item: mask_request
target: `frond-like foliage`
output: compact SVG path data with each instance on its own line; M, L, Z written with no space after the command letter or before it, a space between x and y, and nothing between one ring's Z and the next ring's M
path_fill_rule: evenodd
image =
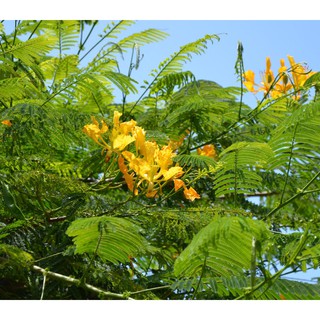
M271 160L270 165L271 169L279 169L284 168L291 158L294 165L297 166L307 165L313 163L313 159L317 159L319 154L317 146L319 146L320 140L318 133L320 128L317 121L310 121L307 123L303 123L299 124L294 128L287 130L272 137L269 143L271 147L275 152L275 158Z
M3 103L7 103L12 100L19 101L25 98L29 98L29 97L34 95L35 88L34 87L31 82L27 80L29 79L24 78L16 77L14 78L7 78L3 80L0 80L0 99L1 99Z
M185 280L179 280L171 285L172 290L177 290L182 293L192 295L197 288L197 297L207 299L233 299L244 296L250 286L250 280L248 277L238 276L233 276L228 278L209 278L203 277L199 283L199 278L192 278ZM279 279L266 290L266 286L255 291L251 296L247 296L246 299L265 300L320 300L320 286L317 284L312 284L283 279ZM257 279L258 283L262 279Z
M151 95L156 94L160 92L161 95L168 95L172 93L176 86L179 89L184 86L191 82L195 81L195 78L193 74L189 71L183 71L185 72L180 72L169 74L160 78L152 88L151 87L150 93Z
M232 193L236 195L240 193L246 193L258 189L261 185L262 179L256 171L265 167L269 159L273 156L273 152L267 143L249 142L251 143L243 142L238 142L225 149L220 155L220 163L217 165L218 169L215 178L215 183L214 188L216 192L216 196L224 195Z
M127 220L122 218L109 217L103 216L105 217L96 217L76 220L70 225L66 234L73 238L76 248L75 253L88 253L92 255L97 255L102 259L116 264L120 262L129 262L130 258L140 254L145 251L147 244L146 240L140 235L140 229L138 226Z
M3 55L11 55L15 58L22 61L26 65L30 66L37 62L43 55L48 53L52 50L57 41L56 37L46 34L37 37L26 41L21 41L4 49Z
M239 106L236 100L236 94L239 93L235 88L224 88L212 81L199 80L188 84L172 96L164 123L168 127L178 127L181 132L192 129L197 133L196 141L205 141L210 140L228 125L237 119L238 115ZM247 107L243 106L242 112L247 112Z
M266 226L263 222L254 220L250 218L234 217L217 217L197 234L185 250L181 254L176 261L174 267L175 275L179 277L193 277L201 275L205 270L210 270L215 276L229 277L233 275L240 275L246 270L250 270L252 262L252 248L253 238L259 241L263 241L271 236Z
M77 44L77 40L79 36L80 25L80 21L76 20L52 20L42 23L42 27L46 28L49 32L53 34L58 41L55 47L59 52L60 56L63 52L72 48Z
M175 157L174 156L174 161L178 163L182 166L192 167L204 169L208 169L211 167L216 167L217 163L213 158L206 156L194 154L189 154L191 155L179 155Z
M131 34L130 36L126 37L118 42L117 45L122 49L128 48L130 49L136 46L140 47L141 46L155 42L161 41L165 39L168 35L168 34L160 30L155 29L151 28L138 33Z
M191 60L191 55L195 54L199 55L203 53L207 47L207 42L213 42L213 40L219 40L219 37L216 35L207 35L195 41L187 44L181 47L180 50L174 53L168 58L159 64L158 69L151 72L151 75L156 78L160 76L162 77L169 74L176 72L181 72L183 66L186 62Z
M142 96L150 89L150 94L159 91L159 85L157 84L162 78L167 77L164 81L165 84L170 84L171 87L175 81L179 85L189 77L190 77L190 74L182 73L183 65L188 61L190 61L193 54L199 55L205 52L208 42L213 42L214 39L219 41L219 37L216 35L207 35L202 38L181 47L180 50L174 53L168 58L163 61L159 64L158 69L153 69L150 74L153 79L150 83L146 82L147 86ZM180 74L179 76L174 76L174 74Z
M54 83L58 83L67 78L71 75L79 72L78 65L78 55L69 55L59 58L54 57L46 60L40 63L39 67L40 67L46 80L54 79Z

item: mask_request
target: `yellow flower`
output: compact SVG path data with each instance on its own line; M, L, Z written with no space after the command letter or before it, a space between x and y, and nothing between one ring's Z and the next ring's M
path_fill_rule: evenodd
M120 120L119 120L122 115L123 114L117 111L114 111L113 124L115 128L118 128L120 124Z
M155 159L158 165L160 166L161 170L167 170L169 166L173 163L172 159L175 155L169 146L163 146L161 150L157 150L155 157Z
M143 128L136 126L134 130L133 135L135 139L135 144L136 152L138 153L145 154L146 150L145 149L145 132Z
M274 89L272 93L272 97L275 98L287 93L291 90L293 86L292 85L289 81L289 80L288 76L286 72L287 70L287 66L286 68L284 59L280 59L280 67L278 70L278 72L280 76L279 80L275 85Z
M107 148L110 148L103 138L102 135L108 131L108 127L102 119L101 124L101 128L98 122L95 118L96 117L92 116L91 119L93 123L84 126L82 131L91 138L98 144Z
M288 59L290 63L291 67L291 71L295 89L297 90L301 88L304 84L307 79L312 75L316 73L314 72L310 72L304 67L300 64L295 62L294 58L292 56L288 55Z
M84 126L83 131L86 134L107 151L106 159L108 160L113 152L117 153L118 157L118 166L130 191L137 196L139 189L146 193L146 197L155 197L161 194L163 186L169 181L174 180L175 190L180 182L185 189L185 194L187 198L193 200L200 197L195 190L186 188L183 181L179 179L184 173L182 167L178 166L173 166L173 158L175 154L170 146L164 146L160 149L157 143L145 140L145 133L144 129L136 125L136 121L132 120L125 122L120 122L121 113L115 110L113 118L113 126L111 132L105 122L102 119L101 124L92 116L92 123ZM128 145L135 141L135 153L125 150ZM209 147L207 151L204 147L204 151L208 153L210 148L213 153L214 147ZM107 138L108 144L103 135L108 132Z
M274 81L274 77L273 73L271 69L271 61L269 57L267 57L266 60L266 69L263 74L262 76L262 80L261 85L258 85L254 82L255 75L253 71L251 70L245 71L243 75L244 79L244 82L243 82L246 87L250 92L257 93L258 91L262 91L266 94L270 92L271 85L272 85ZM257 89L253 88L256 86L259 88Z
M113 123L113 127L112 132L109 138L110 139L111 147L111 151L113 151L118 152L123 150L131 143L136 140L132 134L136 125L136 121L132 120L131 120L127 122L120 123L120 118L122 114L121 112L116 111L114 112Z
M113 118L113 127L111 132L108 137L109 144L105 141L102 135L110 130L109 129L105 122L102 120L100 125L93 115L91 118L93 123L84 126L83 131L86 134L91 138L98 144L104 148L103 150L108 150L106 157L106 159L109 159L113 151L114 152L118 153L122 151L130 144L136 140L136 139L133 133L137 130L136 121L132 120L126 122L120 123L120 118L122 114L115 110Z
M271 62L270 57L267 57L266 60L266 69L263 75L263 78L261 83L262 85L259 89L259 91L263 91L266 94L271 91L270 90L275 78L274 77L273 71L271 69Z
M292 56L288 55L288 59L290 63L291 67L291 76L290 78L287 72L287 68L285 65L284 59L280 59L279 78L275 84L275 78L271 69L271 61L269 57L266 58L266 69L263 74L262 79L261 85L256 85L254 81L254 72L250 70L246 71L243 75L244 80L244 84L249 91L256 93L259 91L263 91L264 93L269 95L273 98L277 98L281 96L290 92L293 88L297 94L308 78L316 72L310 72L300 64L297 64ZM300 96L296 94L293 99L299 100Z
M157 188L161 189L163 183L172 179L180 177L183 173L183 169L178 166L169 167L173 164L172 159L174 155L170 147L165 146L160 149L155 142L146 141L142 150L144 150L143 154L136 156L131 152L127 151L122 152L123 157L128 161L128 166L134 173L138 182L136 187L141 187L145 181L147 185L147 198L157 194Z
M254 81L255 75L255 73L251 70L247 70L249 71L245 71L245 73L243 75L245 81L243 82L247 89L251 92L257 92L254 87L256 85Z

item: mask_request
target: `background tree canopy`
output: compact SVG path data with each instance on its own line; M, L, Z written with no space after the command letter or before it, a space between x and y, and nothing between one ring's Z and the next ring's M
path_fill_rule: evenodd
M223 87L214 81L196 79L191 71L183 71L184 63L205 52L208 46L219 45L219 36L208 34L179 48L157 66L150 67L151 79L140 84L133 78L143 60L142 46L163 40L168 34L152 28L123 37L122 33L133 25L134 21L118 21L107 23L103 32L92 46L88 41L94 35L98 21L73 20L15 21L12 32L0 24L0 113L1 117L0 172L0 297L4 299L152 299L170 300L193 299L286 299L320 299L320 284L310 284L284 279L285 275L319 268L320 248L319 214L320 172L320 104L318 98L320 75L299 64L290 56L280 62L278 71L272 70L268 57L261 81L252 70L243 70L243 44L239 43L235 67L240 87ZM243 94L248 91L262 94L256 105L249 106L243 103ZM119 64L120 59L129 59L129 67L126 73L120 73ZM257 197L259 201L252 202L250 197ZM131 94L138 97L132 102Z

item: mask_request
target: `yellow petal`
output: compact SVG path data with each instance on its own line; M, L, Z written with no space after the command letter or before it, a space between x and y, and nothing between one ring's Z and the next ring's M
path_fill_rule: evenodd
M266 73L270 73L269 72L271 68L271 62L270 57L267 57L266 60Z
M251 70L247 70L243 75L245 81L243 82L247 89L251 92L255 92L256 90L254 88L255 83L254 82L255 75L253 71Z
M147 141L145 143L144 153L140 153L144 156L144 158L149 164L153 164L154 162L155 154L159 149L158 145L155 142Z
M184 173L181 167L175 166L176 167L172 167L168 170L163 173L163 178L166 182L174 177L180 177Z
M136 126L134 130L133 135L135 139L135 143L136 151L139 152L141 151L142 154L145 154L145 130L140 127Z
M286 71L287 70L287 66L286 68L284 59L280 59L280 67L278 71L278 73L281 73Z
M113 123L114 127L118 128L120 124L120 121L119 120L122 115L123 114L117 111L114 111Z
M112 148L113 146L113 150L121 151L125 149L129 144L135 140L134 137L127 135L121 134L117 136L116 137L113 141Z
M167 170L168 167L173 163L172 159L175 155L169 146L163 146L162 149L157 152L155 156L156 156L156 163L160 166L161 170Z
M133 132L136 125L136 121L132 120L126 122L120 123L119 127L119 131L122 135L123 134L127 135Z

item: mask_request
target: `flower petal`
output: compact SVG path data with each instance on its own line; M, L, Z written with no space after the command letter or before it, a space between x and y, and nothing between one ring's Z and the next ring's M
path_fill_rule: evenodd
M188 190L187 187L184 191L184 196L185 194L186 199L193 201L196 199L200 199L200 196L191 186Z

